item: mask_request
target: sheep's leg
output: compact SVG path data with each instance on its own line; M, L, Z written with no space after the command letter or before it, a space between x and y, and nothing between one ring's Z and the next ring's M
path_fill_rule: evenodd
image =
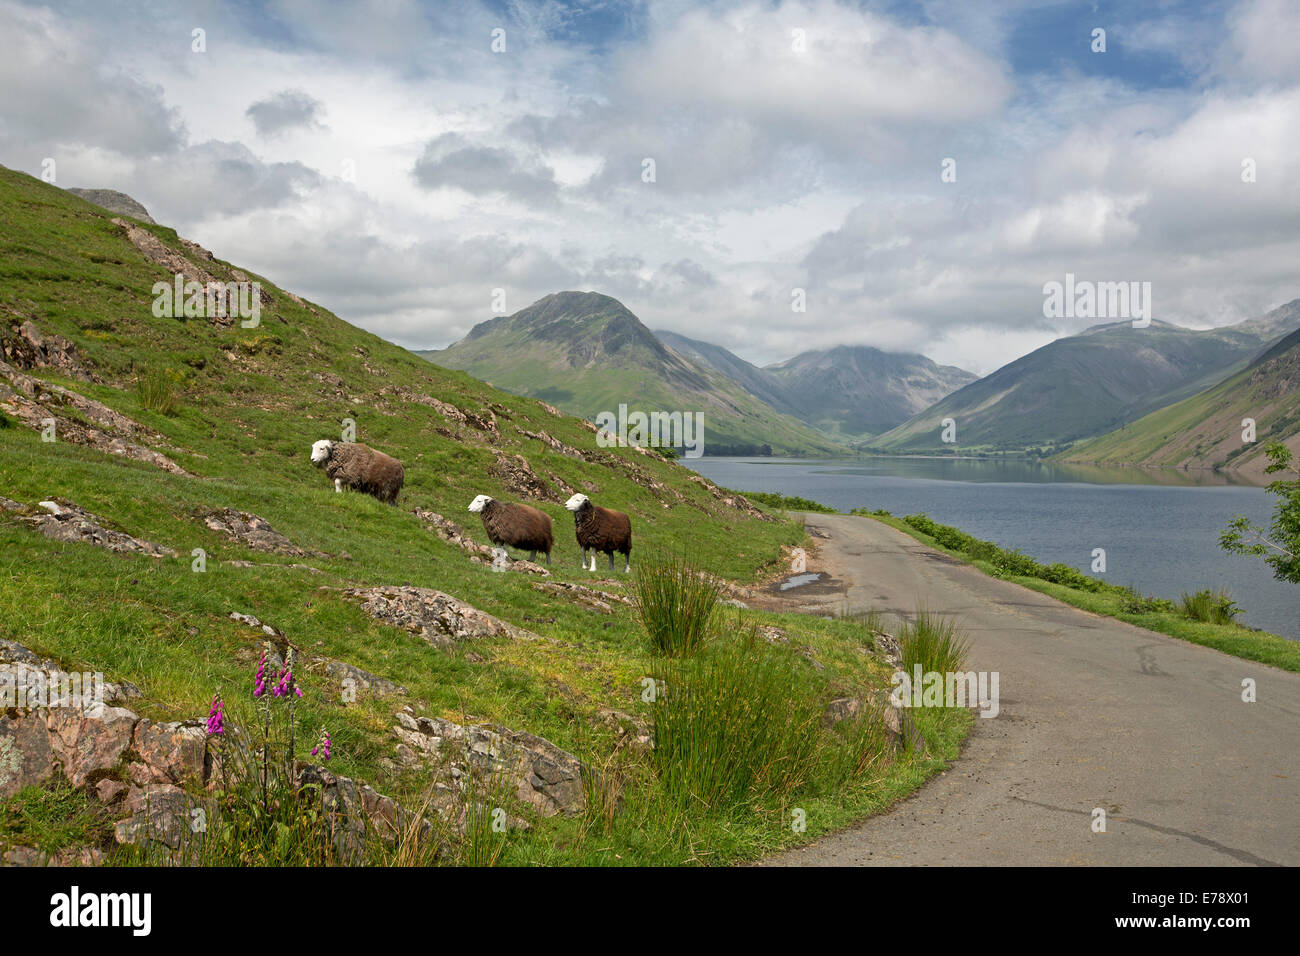
M625 567L624 572L625 574L630 572L630 553L625 556Z
M531 563L535 561L536 551L530 551L528 561Z
M551 563L551 554L548 550L546 553L545 551L546 564L549 566Z
M609 564L609 568L611 573L615 571L614 558L614 552L608 552Z
M334 479L334 484L336 493L342 493L343 489L341 479L338 478Z

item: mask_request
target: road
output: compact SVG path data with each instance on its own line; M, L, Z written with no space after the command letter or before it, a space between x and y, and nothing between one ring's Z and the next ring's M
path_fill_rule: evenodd
M874 607L896 621L921 606L953 615L971 643L968 669L1000 673L1000 714L978 719L960 757L950 769L892 810L807 846L769 858L764 865L1300 865L1300 675L1240 659L1079 610L1009 582L1000 581L869 518L809 514L805 522L820 542L814 570L826 570L842 584L809 598L809 610ZM1107 810L1106 833L1094 833L1091 825L1095 807ZM1242 682L1256 681L1257 702L1242 702Z

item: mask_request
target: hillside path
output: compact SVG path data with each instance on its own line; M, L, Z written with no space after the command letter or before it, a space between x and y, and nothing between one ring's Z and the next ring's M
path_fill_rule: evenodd
M870 518L808 514L805 523L820 540L815 570L829 571L841 588L820 588L805 610L879 609L892 625L919 606L953 615L971 643L968 669L1000 672L1000 715L977 719L959 760L894 809L804 847L768 858L763 865L1300 865L1300 676L1084 612L1020 586L999 580ZM1107 833L1092 833L1090 824L1096 806L1108 810ZM1242 702L1242 680L1255 678L1258 702Z

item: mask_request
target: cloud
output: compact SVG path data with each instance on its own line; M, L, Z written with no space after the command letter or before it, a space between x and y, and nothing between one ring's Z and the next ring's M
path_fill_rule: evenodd
M250 105L245 113L254 123L259 136L274 136L295 128L319 128L322 103L301 90L284 90Z
M4 55L0 57L0 112L6 119L0 131L0 148L5 156L50 157L58 158L82 148L92 147L130 157L148 157L177 150L185 139L185 128L178 111L165 103L162 89L101 61L99 50L105 39L41 8L34 9L10 3L0 3L0 36L4 37Z
M428 142L412 170L415 181L425 189L454 187L475 195L500 194L531 203L551 202L557 196L557 185L553 171L536 160L523 157L509 149L471 144L463 135L448 132Z
M1165 4L1111 19L1116 57L1079 60L1051 53L1092 5L1022 0L987 9L955 0L867 6L830 0L759 0L428 4L388 0L383 17L317 0L275 0L258 7L179 1L167 19L130 5L110 12L90 5L57 18L38 7L0 0L0 24L13 50L0 67L0 162L37 172L41 156L58 155L60 182L124 189L185 235L405 346L445 345L490 315L492 289L505 288L511 310L558 289L593 289L617 296L650 325L721 343L760 364L842 342L924 352L937 360L988 371L1073 328L1043 319L1041 285L1070 271L1083 278L1152 280L1157 318L1206 325L1238 320L1295 297L1300 192L1300 71L1290 35L1300 12L1282 0L1253 0L1196 12ZM208 29L208 54L188 54L190 22ZM791 312L791 289L805 289L809 311ZM956 159L957 182L940 181L940 162ZM493 53L490 31L506 29L507 50ZM1242 182L1242 160L1255 161L1256 182ZM643 181L644 159L655 159L655 181Z

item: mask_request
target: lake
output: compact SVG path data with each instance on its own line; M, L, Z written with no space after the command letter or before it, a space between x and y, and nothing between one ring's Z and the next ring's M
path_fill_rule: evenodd
M845 511L857 507L887 510L897 516L920 513L1008 549L1017 549L1045 563L1062 562L1089 574L1093 548L1105 548L1108 582L1130 585L1142 593L1177 600L1183 592L1226 587L1243 610L1240 621L1292 639L1300 639L1300 584L1277 581L1261 558L1228 554L1218 549L1218 537L1231 517L1240 513L1267 527L1274 499L1261 488L1235 484L1223 476L1070 466L1022 461L905 458L803 459L705 457L683 462L722 487L806 497Z

